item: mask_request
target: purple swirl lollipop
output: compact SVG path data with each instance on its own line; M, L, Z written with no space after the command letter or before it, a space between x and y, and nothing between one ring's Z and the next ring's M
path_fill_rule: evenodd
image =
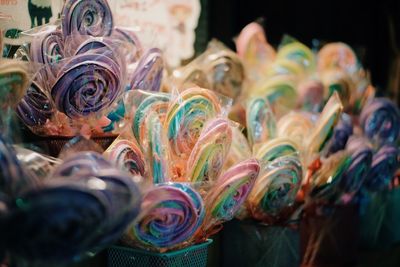
M22 121L26 125L31 127L34 126L41 126L45 124L47 120L51 118L54 113L54 106L50 100L45 94L43 90L37 81L33 81L26 93L19 103L16 110L18 116Z
M329 147L329 154L332 154L344 149L349 138L353 133L353 127L350 116L346 114L342 114L341 118L336 126L335 126Z
M159 91L160 89L163 73L164 63L161 50L157 48L152 48L145 53L140 60L136 69L132 76L130 85L131 89L139 89L153 91Z
M365 185L369 191L379 191L385 189L389 184L391 180L394 176L397 169L399 165L399 151L397 147L391 144L383 145L373 157L371 168L366 178Z
M64 37L78 33L82 35L89 35L98 37L103 36L108 36L112 33L113 23L112 13L108 4L107 0L67 0L63 8L61 18L62 16L62 32Z
M117 97L121 89L121 69L118 63L109 57L98 54L85 53L74 57L61 68L58 79L51 89L51 95L55 103L56 108L71 118L76 118L85 117L103 110L111 106L111 105Z
M43 34L33 39L31 43L30 50L30 56L32 61L41 63L46 64L52 64L56 63L64 57L64 42L62 34L60 30L55 30Z
M136 47L136 49L135 54L132 50L129 54L133 54L134 55L129 55L130 61L127 61L133 63L139 60L140 58L143 54L143 48L141 43L135 31L131 29L127 28L119 27L115 27L112 34L112 38L116 38L118 40L129 43L135 47Z
M366 136L371 140L379 144L388 143L395 143L399 139L400 129L400 111L393 102L386 98L375 98L372 102L366 105L363 109L360 116L360 124L363 129Z

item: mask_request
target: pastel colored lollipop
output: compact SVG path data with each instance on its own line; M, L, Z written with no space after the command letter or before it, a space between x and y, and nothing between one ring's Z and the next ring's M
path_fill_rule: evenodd
M252 153L250 146L246 137L241 131L238 127L232 127L232 143L226 159L224 169L227 169L234 165L251 157Z
M153 91L159 91L161 86L162 79L164 68L164 63L161 50L157 48L152 48L147 51L141 58L136 69L131 78L130 85L130 89L139 89Z
M260 146L260 147L256 152L255 154L257 159L258 159L263 162L269 162L281 157L296 154L298 151L297 145L292 141L291 140L286 138L278 137L267 142Z
M357 58L354 52L347 44L339 42L334 43L329 43L323 46L321 50L318 53L318 70L321 71L328 69L337 68L342 69L348 71L354 70L357 66Z
M137 175L145 177L146 173L146 165L145 158L140 148L135 141L124 140L122 139L116 139L104 153L109 160L115 164L121 169L127 171L133 175Z
M309 116L304 113L296 112L292 112L280 118L277 124L277 136L281 137L285 137L295 142L299 148L302 148L302 150L306 150L305 142L308 138L311 131L313 127L313 123Z
M80 118L89 116L110 107L121 91L121 80L122 72L118 63L106 55L88 53L75 56L64 65L59 72L59 76L51 90L51 95L57 109L71 118Z
M352 95L353 95L355 90L355 86L351 78L346 72L338 70L330 70L322 73L322 81L328 91L325 95L331 96L335 91L338 93L344 108L348 109L351 99Z
M174 100L171 103L166 116L165 123L168 137L172 152L177 156L187 158L190 154L201 133L203 127L208 120L217 116L221 112L221 108L218 97L210 90L199 88L192 88L184 91Z
M329 153L334 153L345 148L347 142L349 138L353 133L353 127L352 123L351 118L350 116L346 114L342 114L342 115L339 121L335 127L333 133L329 146Z
M372 148L368 145L368 141L362 137L351 137L348 141L346 146L346 150L350 152L352 162L348 168L343 175L343 178L340 186L344 192L354 194L360 189L364 182L370 170L371 165L373 157L373 153Z
M383 190L387 188L395 173L398 168L400 162L399 157L400 153L398 147L391 144L386 144L381 147L374 155L372 161L371 168L366 178L365 185L367 189L374 192Z
M378 144L391 143L395 143L399 139L400 131L400 112L398 108L393 102L386 98L376 98L364 107L360 116L360 124L364 131L364 134L371 140Z
M277 55L277 59L281 59L282 58L291 60L296 62L302 65L306 70L311 71L315 68L315 56L313 53L308 47L303 44L299 42L291 42L281 47L278 51Z
M16 111L18 116L22 121L26 125L31 127L38 126L43 126L53 115L55 111L53 104L44 91L42 87L38 81L33 81L27 90L26 94L24 96L18 104Z
M339 120L343 108L338 94L335 91L328 101L321 113L313 129L307 142L308 150L311 153L317 153L323 150L323 149L333 134L334 128Z
M61 15L62 23L62 32L64 37L69 36L74 34L89 35L98 37L103 36L108 36L112 33L113 23L112 13L106 0L67 0L64 5Z
M142 213L140 214L138 222L131 227L128 234L130 238L137 242L139 246L146 248L166 249L175 247L190 239L198 229L204 218L204 206L200 195L188 185L184 184L160 184L149 191L144 195L142 205Z
M29 74L27 66L24 62L16 60L8 60L4 59L0 61L0 106L3 110L9 107L13 107L17 105L20 100L23 96L29 84Z
M283 75L293 75L297 77L301 77L305 74L305 70L304 66L296 61L284 58L280 58L273 62L266 70L265 75L270 77L274 76Z
M221 172L232 142L232 131L228 121L226 119L219 118L209 121L203 129L200 136L191 153L186 166L188 178L191 182L215 181Z
M258 220L262 220L267 222L274 218L277 218L284 209L290 207L294 203L297 193L300 188L302 179L302 166L298 157L296 156L284 156L272 162L271 165L261 172L248 198L248 206L253 217Z
M202 230L206 232L217 225L230 220L235 216L239 209L245 201L250 193L259 174L260 166L256 159L248 159L233 166L223 173L212 187L205 197L206 216Z
M307 80L301 83L300 83L297 89L298 96L297 107L310 112L318 112L322 106L324 98L325 91L324 86L320 81L316 80Z
M247 106L246 112L247 134L249 141L250 145L264 142L269 140L275 137L276 133L276 123L275 118L270 107L267 99L261 97L257 97L250 100Z

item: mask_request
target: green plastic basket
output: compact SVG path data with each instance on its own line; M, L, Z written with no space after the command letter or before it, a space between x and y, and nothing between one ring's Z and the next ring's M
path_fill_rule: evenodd
M188 247L177 251L162 253L151 252L143 250L117 246L114 246L108 249L108 267L132 267L136 266L159 267L183 267L187 266L194 267L203 267L207 266L208 246L213 242L209 238L206 242Z

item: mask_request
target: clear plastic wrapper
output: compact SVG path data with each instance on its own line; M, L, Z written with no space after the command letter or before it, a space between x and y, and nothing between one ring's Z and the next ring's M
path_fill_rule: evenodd
M282 137L278 137L258 146L253 147L253 153L256 157L258 159L262 162L268 162L273 161L278 158L298 152L298 148L296 143L291 140L287 138Z
M232 143L230 147L224 167L225 170L238 163L247 159L251 158L252 154L252 151L247 139L240 128L241 127L233 127L232 130Z
M281 222L289 219L291 213L290 210L294 203L298 192L301 186L303 177L303 169L299 157L295 152L278 158L264 165L257 180L256 181L253 189L250 194L247 202L247 206L252 217L263 222L271 224L272 223Z
M310 112L319 112L322 108L324 100L325 92L324 86L319 80L315 79L309 79L307 80L301 81L297 87L298 99L297 104L297 108Z
M327 98L331 96L335 90L339 96L345 111L351 110L350 104L352 101L352 97L355 92L355 86L349 74L343 71L337 70L329 70L320 74L322 82L325 86L326 90L325 94Z
M265 75L269 77L290 75L295 77L298 79L304 78L306 74L306 71L303 65L302 65L296 61L285 58L281 58L276 60L267 68Z
M204 221L205 209L202 197L194 189L190 184L182 183L165 183L156 185L147 191L144 195L141 209L142 211L138 218L137 222L131 225L123 239L124 243L147 250L150 250L163 252L180 248L191 245L193 241L191 239Z
M228 154L232 141L232 130L229 122L227 119L217 118L208 121L202 130L198 140L194 146L186 165L186 176L189 181L194 182L199 182L214 181L219 177Z
M323 71L327 69L336 69L336 68L344 70L348 72L354 72L358 67L358 61L356 56L354 52L347 44L338 42L336 43L329 43L323 46L318 53L318 70Z
M377 145L381 145L387 143L395 143L399 140L400 132L400 112L397 106L387 98L375 98L368 104L364 107L360 116L360 124L366 137L368 137L373 143Z
M268 66L275 60L276 54L275 50L268 42L263 28L260 24L256 22L252 22L244 27L240 33L236 41L236 49L239 56L243 61L246 66L247 70L247 74L251 80L255 81L261 78L265 73Z
M274 138L276 135L276 120L271 108L267 99L260 97L256 97L251 99L250 99L247 105L246 113L247 135L249 142L251 146L255 144L262 143Z
M32 263L50 263L65 264L81 258L90 252L96 252L116 241L122 235L126 228L136 217L140 211L141 197L140 189L136 182L128 175L113 168L111 164L99 154L87 152L69 157L55 170L53 176L36 189L26 191L11 207L11 211L6 221L9 231L6 236L8 250L16 259Z

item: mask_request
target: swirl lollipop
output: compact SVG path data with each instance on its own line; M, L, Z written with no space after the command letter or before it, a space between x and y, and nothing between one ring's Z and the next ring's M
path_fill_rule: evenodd
M64 43L63 36L60 30L53 30L55 31L50 31L42 34L33 39L31 43L30 50L30 59L35 62L46 64L53 64L58 62L64 58Z
M187 158L192 150L200 135L202 129L206 121L217 116L222 111L216 95L210 90L199 88L191 88L181 93L178 98L171 103L166 116L165 122L168 137L172 151L177 156Z
M351 98L355 89L355 86L351 78L346 72L337 70L331 70L325 71L322 75L322 81L325 86L328 90L328 95L331 96L335 91L338 92L344 108L348 109Z
M51 95L55 103L56 108L71 118L77 118L86 117L110 107L118 95L121 89L121 70L117 62L106 56L98 54L81 54L71 59L64 65L60 71L60 75L51 90Z
M303 66L299 63L295 61L283 58L279 59L278 59L266 69L266 76L273 77L271 76L286 75L292 75L296 77L301 77L305 74L305 70Z
M232 140L232 131L228 121L225 119L219 118L212 120L204 127L202 132L190 155L187 165L187 175L191 182L214 181L219 175L221 171L230 148Z
M252 191L251 191L248 199L248 203L252 216L259 220L268 221L275 217L279 216L282 211L290 206L294 203L297 193L300 188L302 179L302 166L298 158L299 157L286 156L273 161L265 171L261 173L259 177L256 181Z
M249 103L247 107L246 113L247 133L250 145L267 141L275 137L276 133L276 123L275 118L273 114L269 105L268 100L259 97L257 98L253 98Z
M365 185L368 190L373 191L379 191L384 189L388 186L396 171L399 165L399 148L391 144L387 144L382 146L374 156L372 161L371 168L366 178Z
M400 112L396 105L389 100L385 98L375 98L373 101L364 107L360 116L360 124L364 131L364 134L371 140L379 144L388 143L395 143L399 139L400 129Z
M258 150L256 154L256 158L264 162L267 162L272 161L280 157L290 155L298 152L297 146L294 142L289 139L285 138L276 138L267 142L261 146Z
M120 140L115 140L105 152L106 157L112 162L113 162L119 167L123 170L127 171L134 175L139 175L145 178L146 170L146 165L144 156L142 152L136 143L132 141L125 140L119 139Z
M162 77L164 68L164 64L162 56L162 52L157 48L152 48L145 53L141 58L135 71L132 76L130 85L131 89L140 89L152 91L159 91L161 86Z
M277 54L277 59L279 59L283 58L295 61L303 66L306 70L311 71L315 68L315 57L313 53L308 47L303 44L299 42L293 42L288 44L287 44L280 48Z
M304 110L312 112L316 112L320 110L324 99L324 85L320 81L314 80L308 80L299 84L297 88L298 97L297 106L298 107Z
M105 0L67 0L63 8L61 18L62 16L62 32L65 37L75 34L88 35L99 37L104 36L108 36L112 33L113 25L113 20L111 11L107 1Z
M338 121L340 117L343 108L342 107L339 96L335 91L330 98L325 106L312 131L308 141L308 151L311 153L317 153L321 151L325 146L328 141L331 137L333 133L334 128Z
M223 173L212 188L207 194L205 198L206 215L203 227L202 228L203 232L209 231L211 227L214 227L219 224L232 219L247 198L254 185L259 173L260 165L256 159L248 159L233 166Z
M337 68L347 71L355 70L357 66L357 58L353 50L349 46L344 43L336 42L338 43L330 43L325 45L318 53L318 70L321 71L328 69Z
M138 61L141 57L143 54L143 47L135 31L129 28L119 27L114 27L113 32L111 37L121 41L123 42L127 42L135 47L135 51L130 51L127 56L127 62L130 63L134 63Z
M347 114L342 114L342 115L337 125L335 126L329 147L329 153L332 154L340 150L344 149L349 138L353 133L353 127L351 119Z
M45 94L38 82L33 81L27 91L25 95L19 103L16 110L19 118L28 126L41 126L45 124L47 120L51 118L55 111L53 104L50 100Z
M373 152L371 148L368 144L368 141L361 137L354 137L349 139L346 146L346 150L350 152L352 161L350 165L343 175L343 178L340 186L344 192L352 194L356 194L363 184L371 166L373 156Z
M190 239L197 230L204 219L204 209L203 202L199 194L192 189L189 185L181 184L160 184L152 189L144 195L142 206L142 212L137 223L129 230L129 237L145 248L151 248L166 249L175 247Z

